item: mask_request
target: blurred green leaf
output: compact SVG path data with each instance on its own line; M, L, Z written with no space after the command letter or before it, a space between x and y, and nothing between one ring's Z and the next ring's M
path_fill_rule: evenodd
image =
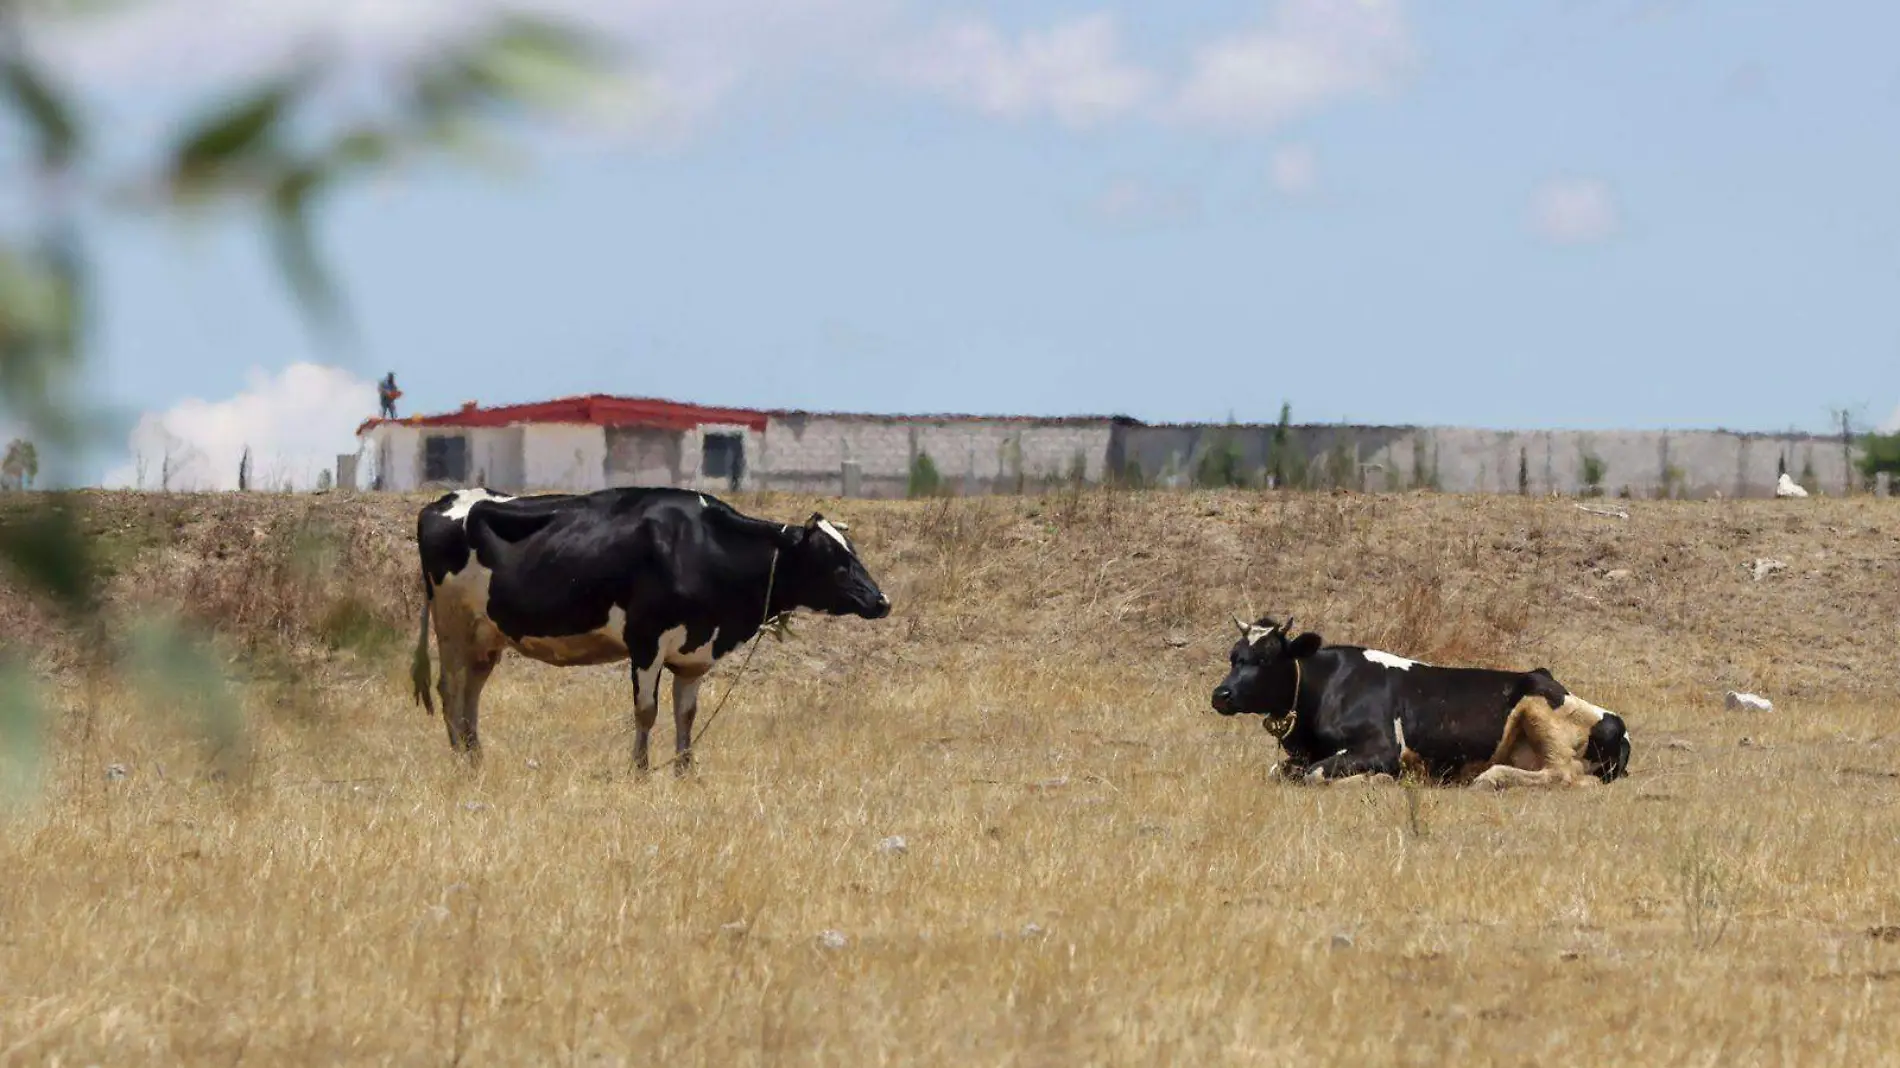
M502 19L495 30L422 66L415 78L412 91L416 111L426 128L436 132L451 127L484 105L554 106L565 102L609 70L609 55L584 35L556 23L529 16L517 15Z
M370 169L392 162L399 154L399 146L391 135L380 130L366 128L352 131L339 138L326 155L329 162L339 171L357 168Z
M47 721L43 694L35 678L22 665L9 661L0 661L0 800L14 802L33 795L37 790L44 749L44 725Z
M95 569L91 554L91 543L80 521L80 510L70 497L61 494L37 506L0 517L0 562L5 562L25 585L52 599L57 606L76 616L95 608Z
M42 164L49 168L60 168L70 163L80 147L80 132L73 110L63 96L25 54L15 52L0 67L0 84L4 85L8 99L32 129L39 143L39 153Z
M314 72L307 69L270 81L245 98L209 113L186 132L172 156L171 179L174 192L189 195L251 177L247 172L278 148L278 130L310 81Z
M148 618L137 623L131 634L130 662L138 678L159 697L158 706L182 708L194 717L194 728L219 762L239 760L247 743L241 706L222 663L208 645L194 637L183 625L166 618Z
M323 333L332 333L340 328L343 319L339 293L317 250L314 233L312 211L314 200L328 184L328 175L320 165L304 165L292 169L280 177L271 194L269 229L272 248L286 282L314 328Z

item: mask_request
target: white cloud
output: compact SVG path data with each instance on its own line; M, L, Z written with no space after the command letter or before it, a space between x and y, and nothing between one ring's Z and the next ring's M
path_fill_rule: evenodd
M894 77L1000 117L1021 118L1047 114L1072 127L1088 127L1131 113L1151 95L1154 77L1122 57L1119 28L1112 15L1094 14L1059 23L1045 30L1029 31L1013 42L988 22L972 18L944 25L888 68Z
M1316 188L1318 179L1316 158L1312 148L1302 145L1290 145L1275 149L1270 164L1271 180L1276 189L1287 195L1302 195Z
M1112 182L1093 203L1097 215L1112 222L1133 224L1150 223L1175 223L1192 219L1199 211L1199 200L1188 190L1162 187L1135 178L1121 178Z
M1535 232L1546 239L1561 244L1581 244L1599 242L1613 236L1620 227L1620 215L1613 195L1607 184L1598 179L1566 178L1547 182L1534 193L1530 210L1530 222Z
M1241 132L1273 130L1339 99L1377 93L1387 89L1409 70L1416 57L1401 0L1279 0L1263 27L1212 42L1198 49L1173 107L1178 118L1194 124Z
M374 383L338 368L298 362L273 375L253 369L246 390L222 401L186 400L164 412L147 414L138 421L128 444L129 461L106 475L106 486L160 488L188 491L236 489L243 450L251 449L254 487L278 489L287 482L300 490L313 487L319 472L332 467L338 454L355 452L355 429L378 409Z
M149 0L120 14L48 29L54 62L84 83L164 95L199 91L274 69L303 46L322 43L344 66L339 82L354 92L374 85L392 65L472 30L504 7L560 16L594 32L630 55L627 80L599 94L592 118L612 131L675 137L699 128L743 98L784 101L799 87L833 80L863 95L902 86L1009 120L1048 119L1079 129L1140 115L1241 132L1270 130L1337 100L1385 90L1407 70L1415 55L1401 0L1273 0L1264 24L1204 43L1174 76L1130 56L1117 16L1103 9L1023 30L1008 30L981 15L928 23L917 0L436 0Z
M151 0L122 14L59 28L50 38L59 64L85 81L122 88L194 91L272 69L300 49L317 44L343 64L346 79L365 84L397 64L473 31L499 11L520 10L559 17L594 33L629 55L627 82L600 93L594 119L641 131L676 132L704 120L740 91L795 74L820 74L859 63L862 48L886 37L885 23L897 0L622 0L291 0Z

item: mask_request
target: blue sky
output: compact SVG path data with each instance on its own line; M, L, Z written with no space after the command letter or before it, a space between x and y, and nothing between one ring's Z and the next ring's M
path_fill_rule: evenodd
M907 0L545 2L640 50L640 78L583 126L541 140L527 172L503 178L432 171L392 178L339 200L322 231L361 325L362 348L322 380L280 378L298 362L336 363L305 337L251 229L113 224L100 233L108 299L100 390L215 455L246 435L286 454L348 451L370 379L395 368L412 411L601 391L747 405L883 411L1123 413L1150 420L1272 419L1285 399L1299 419L1526 427L1822 428L1835 405L1882 424L1900 395L1900 4L1814 0L1220 0L1189 5L1100 2L959 5ZM266 59L310 31L334 33L365 70L462 26L479 3L282 0L261 14L237 0L175 0L58 44L67 69L84 76L129 143L173 102Z

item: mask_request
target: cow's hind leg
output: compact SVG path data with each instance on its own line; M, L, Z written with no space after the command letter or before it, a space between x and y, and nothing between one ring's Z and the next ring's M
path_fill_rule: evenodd
M500 650L478 650L469 657L462 681L460 703L454 710L455 717L459 722L463 749L471 764L479 766L482 759L481 745L479 735L479 707L483 691L498 664L500 657Z
M683 673L677 669L673 670L673 709L675 724L675 775L685 775L693 763L692 742L692 733L697 710L698 693L704 673Z
M645 774L650 770L650 736L657 719L660 679L664 666L657 637L634 639L627 642L633 664L632 677L634 692L634 728L633 766L636 773Z

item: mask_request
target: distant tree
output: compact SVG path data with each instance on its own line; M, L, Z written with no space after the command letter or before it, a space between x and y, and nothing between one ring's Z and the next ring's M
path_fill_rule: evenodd
M908 496L915 498L935 496L942 492L942 478L936 464L927 451L919 450L912 462L909 474L907 490Z
M248 444L243 450L239 466L238 481L238 491L249 491L251 484L252 462L252 453Z
M1853 455L1853 447L1857 438L1853 428L1853 420L1851 411L1845 407L1834 409L1833 414L1840 428L1840 437L1843 459L1843 495L1851 495L1853 491L1853 473L1856 466Z
M1346 489L1359 489L1357 461L1349 444L1343 438L1328 452L1326 464L1327 479L1333 488Z
M0 489L17 491L31 489L40 472L36 446L30 441L23 438L16 438L9 443L5 451L4 460L0 462Z
M1889 434L1869 433L1861 438L1862 455L1857 465L1864 478L1871 482L1882 472L1893 476L1900 475L1900 430Z
M1213 442L1202 454L1196 465L1195 485L1205 488L1237 487L1246 485L1247 481L1243 467L1243 454L1238 444L1226 430L1218 431Z
M1778 466L1777 479L1787 474L1787 465L1786 454L1784 450L1778 457Z
M1607 464L1592 451L1583 448L1580 452L1579 476L1583 486L1583 496L1590 497L1603 496L1603 482L1608 470Z
M1812 453L1808 452L1804 459L1802 474L1799 481L1801 485L1811 493L1817 492L1817 476L1813 464Z
M330 469L326 468L319 472L316 482L316 489L320 492L326 492L334 488L334 477Z
M1518 492L1524 496L1528 496L1530 489L1530 480L1527 449L1520 447L1520 460L1517 479L1518 483Z
M1290 402L1283 402L1278 421L1271 437L1267 469L1269 476L1276 487L1296 488L1306 483L1306 465L1305 458L1292 432Z

